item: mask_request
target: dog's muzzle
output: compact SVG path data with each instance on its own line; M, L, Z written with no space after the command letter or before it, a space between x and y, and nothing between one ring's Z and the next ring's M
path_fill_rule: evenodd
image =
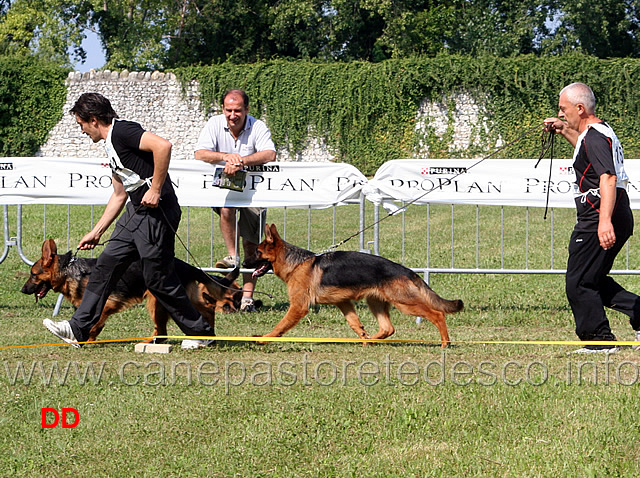
M46 282L42 282L39 284L33 284L28 282L22 287L21 292L28 295L34 295L36 299L36 303L40 299L44 298L47 294L50 289L51 291L51 286Z
M264 260L247 260L243 262L243 267L251 269L255 269L252 274L252 278L256 278L260 277L264 275L272 269L272 265L271 262Z

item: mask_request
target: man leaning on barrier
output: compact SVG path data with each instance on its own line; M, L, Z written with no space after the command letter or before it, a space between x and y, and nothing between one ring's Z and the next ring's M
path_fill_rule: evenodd
M576 333L582 341L616 341L616 336L612 332L603 306L629 315L636 341L640 341L640 297L626 290L608 275L613 265L616 256L633 232L633 217L626 189L628 178L625 172L622 146L611 127L595 116L595 97L591 89L583 83L572 83L564 88L559 95L559 118L552 117L544 120L545 130L560 134L574 147L573 166L576 173L575 200L577 211L577 221L570 240L566 279L566 293L576 322ZM574 353L612 353L618 350L614 345L587 345Z
M90 137L94 143L104 140L112 171L113 192L102 216L91 231L81 239L77 249L94 249L101 237L126 205L126 210L118 220L114 230L91 274L80 305L70 321L54 322L46 318L42 324L52 333L66 342L79 346L76 342L86 341L92 328L98 321L108 298L118 280L133 261L141 259L145 285L166 309L185 335L214 336L214 331L203 317L193 306L174 269L174 255L175 233L180 222L181 210L168 174L172 146L169 141L145 130L137 123L118 119L108 99L97 93L86 93L81 95L71 110L82 132ZM200 348L211 344L214 340L186 339L182 343L182 348Z
M243 90L234 89L226 92L222 97L223 113L209 119L200 134L195 153L195 159L224 167L224 173L230 177L247 167L261 165L276 159L275 147L270 132L265 123L249 115L249 98ZM229 255L216 263L216 267L232 268L239 264L236 227L243 240L243 248L246 259L254 254L261 237L261 228L266 222L266 211L253 207L240 209L239 219L236 224L236 207L218 207L214 208L220 217L220 229ZM256 279L246 272L243 276L243 296L241 302L241 311L252 312L256 310L253 298Z

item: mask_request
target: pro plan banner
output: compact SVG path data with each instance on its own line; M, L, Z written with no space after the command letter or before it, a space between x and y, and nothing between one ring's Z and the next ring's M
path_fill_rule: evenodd
M397 210L401 202L492 205L544 207L548 190L550 207L575 208L573 189L575 175L571 159L554 159L549 181L549 159L542 159L537 168L535 159L488 159L483 161L470 159L399 159L384 163L369 182L354 166L341 163L275 162L247 169L243 192L216 187L215 166L197 160L173 160L169 172L182 206L286 207L306 207L321 208L359 198L361 193L374 203L381 203L391 211ZM111 171L106 160L69 158L20 158L0 158L0 204L106 204L112 192ZM632 207L640 210L640 161L625 159L625 169L630 178L628 189Z
M389 201L414 201L418 204L437 203L544 207L549 192L549 207L575 208L574 193L575 173L572 166L573 159L553 159L550 180L549 175L550 159L542 159L536 168L537 159L489 159L485 160L461 159L431 160L402 159L390 161L381 166L364 191L368 198L382 204L391 211L397 207ZM626 159L624 165L630 179L628 189L632 207L640 210L640 161Z
M352 165L337 163L273 163L247 168L244 190L239 192L215 186L215 166L201 161L191 160L173 160L170 166L169 173L181 205L185 206L282 207L325 207L360 197L362 187L368 180ZM6 205L25 204L106 204L113 190L111 170L106 160L50 157L32 158L16 157L12 158L0 158L0 204Z

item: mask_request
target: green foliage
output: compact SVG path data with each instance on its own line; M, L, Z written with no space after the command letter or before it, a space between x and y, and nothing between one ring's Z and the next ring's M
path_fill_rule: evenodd
M85 37L84 31L88 24L88 6L84 0L14 0L7 3L0 1L0 54L36 55L40 58L55 62L61 65L70 66L70 59L86 59L86 53L81 46L82 41Z
M60 119L66 96L66 88L64 83L68 70L31 56L22 57L8 56L0 56L0 156L33 156L45 141L49 132Z
M558 27L554 34L545 39L543 51L547 53L577 50L603 58L639 56L640 48L639 34L640 26L638 21L640 12L640 5L637 1L601 0L595 0L587 2L580 0L563 0L558 10Z
M195 79L200 83L204 108L210 113L217 106L224 91L232 87L245 89L251 98L251 113L267 121L277 146L286 146L292 155L303 149L308 138L314 137L324 141L339 160L353 164L366 174L372 174L383 163L392 159L415 156L420 150L418 146L422 140L430 157L482 157L491 153L498 145L511 142L547 117L557 115L557 95L562 87L574 81L584 81L592 87L599 102L598 115L613 126L621 140L628 157L640 157L640 139L637 134L640 103L637 98L639 61L632 59L601 60L590 56L575 54L561 57L540 57L529 55L510 58L445 56L384 61L380 63L322 63L306 61L275 61L244 65L223 64L216 66L182 68L175 71L185 84ZM453 150L451 134L437 135L430 127L416 132L416 113L423 100L443 103L451 111L455 93L469 92L487 119L485 130L478 124L478 139L465 151ZM533 134L500 152L496 157L536 157L539 153L539 135ZM571 155L567 142L559 141L556 157ZM448 131L453 131L455 117L449 113Z
M92 21L97 25L102 43L105 47L106 58L107 62L105 66L110 69L151 70L162 67L166 54L166 41L165 34L171 36L176 23L180 18L179 14L181 6L176 2L169 0L146 0L139 2L121 0L107 2L94 1Z
M31 52L66 65L87 55L81 44L87 30L95 31L104 47L107 69L150 70L216 64L227 61L239 64L286 58L326 61L380 61L418 56L435 57L442 54L509 57L525 54L552 55L581 52L599 57L640 57L638 2L613 0L479 0L260 0L102 0L0 0L0 52Z
M177 31L170 42L165 66L184 66L198 64L215 64L227 60L239 63L253 62L263 57L269 57L270 43L268 39L269 29L267 22L268 7L265 1L247 0L217 0L204 2L184 2L183 14L177 27Z

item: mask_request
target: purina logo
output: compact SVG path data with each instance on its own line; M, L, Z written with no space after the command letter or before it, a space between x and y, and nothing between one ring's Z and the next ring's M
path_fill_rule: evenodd
M421 175L450 175L454 174L457 175L467 173L467 167L426 167L421 170Z
M569 175L574 174L574 170L573 167L569 166L565 166L563 167L559 167L559 174L562 175Z
M13 170L14 168L13 163L0 163L0 170L4 171L9 170Z

